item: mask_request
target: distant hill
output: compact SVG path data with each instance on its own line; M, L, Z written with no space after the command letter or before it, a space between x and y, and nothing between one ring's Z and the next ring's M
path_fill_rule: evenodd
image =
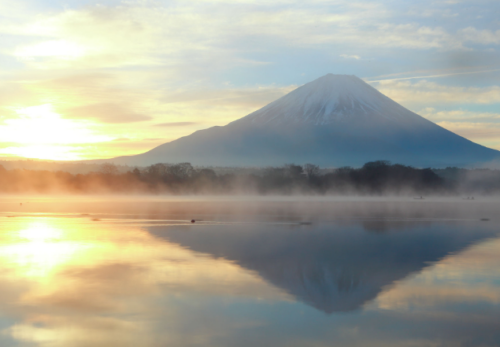
M280 165L287 163L312 163L326 167L360 166L366 162L377 160L387 160L407 165L440 167L453 166L470 166L500 158L500 152L474 143L441 127L403 107L355 76L329 74L304 85L257 111L227 125L209 128L161 145L143 154L106 160L121 165L147 165L158 163L190 162L194 165L233 166L257 166Z

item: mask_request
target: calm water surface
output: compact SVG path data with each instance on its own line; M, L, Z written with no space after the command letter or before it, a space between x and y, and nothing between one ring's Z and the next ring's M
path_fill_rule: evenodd
M271 200L235 201L165 200L50 199L22 197L0 199L0 346L351 346L500 346L500 254L499 201L415 201L401 199L390 201Z

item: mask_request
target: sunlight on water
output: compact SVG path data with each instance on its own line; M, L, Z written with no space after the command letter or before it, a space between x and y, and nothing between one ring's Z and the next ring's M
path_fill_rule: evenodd
M500 340L500 248L497 224L477 221L433 221L428 219L402 218L391 220L368 218L338 222L316 216L312 223L297 223L297 212L279 204L280 223L274 216L270 222L261 217L252 221L213 224L212 220L226 218L205 213L206 220L190 223L175 215L176 219L117 218L118 214L97 218L84 214L18 214L14 217L2 217L0 239L0 346L253 346L257 345L296 346L312 345L427 346L469 345L496 346Z
M2 306L7 305L14 315L23 317L3 332L17 340L61 346L73 345L75 339L85 344L127 345L142 344L146 335L148 314L156 315L160 313L154 302L165 290L175 296L200 295L254 296L267 299L278 298L288 300L286 295L278 292L254 275L226 261L212 259L156 239L142 229L114 224L98 224L82 220L46 218L18 218L3 225L3 230L11 230L2 234L0 250L1 271L9 276L4 276L2 286L9 296L4 298Z
M22 273L26 277L38 278L43 280L62 264L72 258L79 245L63 241L63 232L47 221L27 220L19 223L20 230L16 233L12 233L10 239L6 240L8 243L1 246L0 252L3 263L9 263L16 267L18 272Z

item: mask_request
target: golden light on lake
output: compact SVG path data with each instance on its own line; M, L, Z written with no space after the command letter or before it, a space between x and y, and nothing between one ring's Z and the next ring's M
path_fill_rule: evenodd
M210 296L223 294L232 297L259 297L267 299L290 300L285 294L281 293L250 272L242 271L240 267L229 262L200 255L155 237L141 227L119 223L95 222L85 218L58 218L22 217L7 219L4 225L6 231L0 237L0 270L4 275L0 282L4 294L0 303L0 308L7 306L19 316L18 322L2 333L18 341L39 346L70 346L75 341L83 341L82 345L99 345L114 346L116 341L124 342L120 346L150 346L144 339L154 333L144 318L152 312L158 312L158 300L166 292L177 298L204 293ZM172 319L183 312L170 312Z
M18 269L18 274L22 274L26 278L38 278L41 280L45 279L57 269L62 264L68 261L78 249L78 245L73 243L63 242L59 242L64 232L48 223L35 221L26 223L23 227L13 238L13 243L2 245L2 258L8 263Z

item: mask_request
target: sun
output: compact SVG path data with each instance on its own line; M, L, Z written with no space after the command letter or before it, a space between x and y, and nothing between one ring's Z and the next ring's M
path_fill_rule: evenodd
M36 106L14 109L17 117L5 120L4 125L0 125L0 136L4 143L12 144L8 147L0 150L0 154L19 156L28 158L58 160L76 160L81 158L83 145L93 143L101 142L110 140L109 136L99 135L95 134L90 128L91 124L85 121L80 121L62 118L61 115L56 112L51 104L45 104Z

